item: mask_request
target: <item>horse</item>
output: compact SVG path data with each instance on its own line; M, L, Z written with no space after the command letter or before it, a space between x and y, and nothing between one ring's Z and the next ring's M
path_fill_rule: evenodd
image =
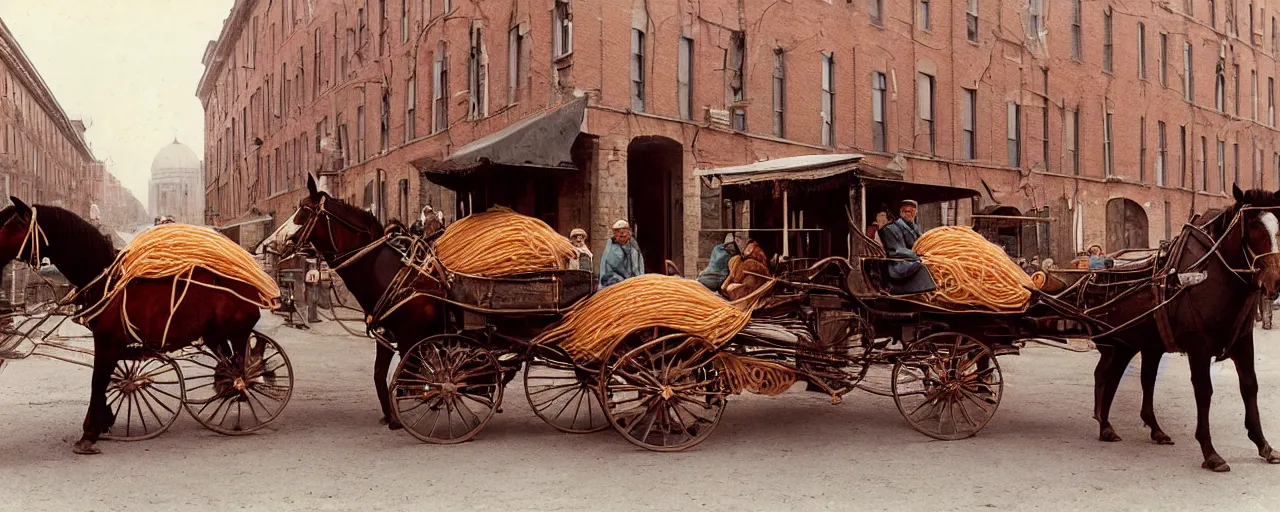
M402 255L390 242L386 229L372 213L345 203L318 189L313 176L308 176L308 196L301 200L293 221L301 227L285 243L295 248L309 244L340 276L367 316L379 316L379 306L406 266ZM399 283L414 287L419 294L384 317L371 322L371 328L376 326L380 338L391 344L377 343L374 367L375 388L383 416L381 422L393 431L403 428L391 411L388 383L392 356L431 334L445 333L446 313L443 304L431 298L446 296L443 286L432 278L415 273L409 281ZM392 232L398 231L399 224L391 224Z
M1126 369L1134 356L1142 353L1141 372L1143 402L1140 415L1156 444L1173 444L1172 440L1159 426L1154 414L1153 397L1159 362L1165 352L1173 351L1187 353L1197 407L1197 425L1195 435L1203 455L1202 467L1220 473L1231 468L1212 446L1209 421L1212 386L1209 367L1213 359L1232 359L1239 375L1241 395L1246 409L1245 427L1260 456L1270 464L1280 463L1280 456L1264 438L1259 418L1252 324L1259 293L1273 301L1280 293L1280 221L1268 208L1280 208L1280 194L1261 190L1242 191L1233 186L1234 204L1217 215L1186 227L1173 244L1169 254L1148 279L1104 283L1093 288L1121 285L1125 290L1117 295L1092 293L1088 284L1077 289L1079 304L1096 310L1091 315L1119 328L1095 340L1101 356L1095 370L1095 418L1099 424L1099 439L1110 443L1122 440L1108 420L1111 404ZM1203 281L1192 286L1177 282L1192 274L1201 274ZM1111 279L1124 273L1104 272L1096 275Z
M73 453L86 455L101 453L96 443L115 423L115 416L108 405L106 394L113 370L120 360L136 360L183 349L202 339L206 346L221 354L233 356L236 367L242 368L251 332L261 316L257 306L235 297L233 293L252 298L257 292L251 285L198 268L189 279L208 286L189 286L185 298L172 314L181 321L170 322L166 315L153 313L169 311L172 291L179 278L135 279L128 283L126 290L104 305L98 314L84 323L93 335L94 356L89 407L83 425L83 436L73 446ZM115 260L117 252L110 240L97 228L70 211L54 206L42 205L30 206L11 196L12 205L0 210L0 261L20 260L37 269L46 256L79 292L74 303L81 308L97 305L105 295L107 279L101 277ZM134 322L126 327L123 312Z

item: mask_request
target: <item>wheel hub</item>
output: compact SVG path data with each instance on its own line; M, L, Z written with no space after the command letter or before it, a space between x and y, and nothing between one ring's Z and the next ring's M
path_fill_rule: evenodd
M670 400L674 395L674 391L670 385L664 385L661 389L661 395L664 400Z

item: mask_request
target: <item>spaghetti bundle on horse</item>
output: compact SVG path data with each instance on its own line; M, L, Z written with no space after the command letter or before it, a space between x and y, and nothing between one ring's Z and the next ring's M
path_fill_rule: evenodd
M114 263L102 275L101 279L106 279L104 296L97 303L85 309L78 318L81 323L90 321L103 311L117 296L123 294L127 300L127 286L134 279L146 279L175 278L164 335L160 341L163 346L167 337L173 313L182 302L191 285L220 289L261 308L272 309L276 306L280 292L275 282L260 269L249 253L226 237L208 228L184 224L165 224L147 230L137 236L117 257ZM257 290L257 296L246 297L230 289L196 281L190 278L197 267L226 278L242 282ZM131 325L126 317L125 326ZM126 308L120 308L123 315Z
M568 240L541 220L504 209L495 209L488 212L468 216L448 226L435 244L435 254L440 261L449 271L482 276L501 276L532 272L568 269L568 261L577 257L575 250Z
M605 288L574 306L561 322L534 339L533 344L553 343L564 349L578 361L603 360L629 334L645 329L668 328L701 338L716 346L722 345L745 327L757 302L772 286L767 285L739 301L729 302L716 295L695 280L650 274L625 280L618 284Z
M913 249L920 257L937 284L936 290L927 295L927 300L944 305L985 308L994 311L1019 311L1026 307L1031 295L1027 287L1034 287L1033 280L1000 249L967 226L947 226L930 230L917 240Z

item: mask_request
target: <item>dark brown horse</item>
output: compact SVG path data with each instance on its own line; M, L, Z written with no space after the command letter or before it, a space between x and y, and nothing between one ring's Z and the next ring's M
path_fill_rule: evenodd
M405 268L402 254L389 244L385 228L373 214L340 201L318 190L313 177L308 178L309 194L300 204L293 221L302 227L288 241L294 248L309 244L337 272L366 315L380 315L379 306L392 285L412 287L421 294L405 303L384 318L377 319L371 327L379 337L395 346L395 351L402 351L430 335L444 332L446 312L441 303L430 297L444 297L444 288L432 278L415 273L407 282L397 283L397 278ZM393 430L402 428L391 412L388 383L394 349L380 342L377 346L374 368L374 383L383 415L382 421Z
M83 436L72 448L77 454L95 454L101 452L94 444L116 421L107 403L106 391L117 361L141 359L153 354L177 351L201 339L212 349L222 354L232 354L241 367L251 332L261 316L257 306L237 298L228 292L204 286L190 286L185 299L173 313L175 319L164 336L175 278L159 279L135 279L127 285L128 302L120 294L86 325L92 332L94 340L94 361L89 408L84 423ZM113 263L116 253L111 242L93 225L68 211L54 206L38 205L32 208L16 198L11 198L13 205L0 211L0 261L20 260L38 267L41 258L48 258L80 292L75 302L81 307L96 304L103 297L105 280L96 279ZM198 282L229 289L246 297L256 296L257 291L247 284L198 269L191 278ZM130 335L123 324L121 308L125 308L137 338Z
M1255 190L1244 192L1233 186L1236 204L1196 225L1187 226L1173 244L1167 259L1142 278L1137 273L1109 272L1072 292L1078 305L1093 309L1092 316L1120 328L1111 335L1095 340L1102 355L1095 372L1095 413L1102 441L1120 441L1109 419L1110 408L1123 374L1134 356L1141 352L1143 400L1141 418L1150 430L1152 440L1160 444L1172 444L1172 439L1159 428L1153 409L1153 393L1160 358L1167 350L1187 353L1197 405L1196 438L1201 446L1204 468L1228 472L1229 466L1212 446L1209 423L1212 386L1209 367L1213 359L1231 359L1236 366L1246 412L1245 423L1248 435L1268 463L1280 463L1280 453L1275 452L1263 436L1257 404L1258 385L1254 363L1254 343L1252 325L1259 287L1270 300L1280 291L1280 246L1277 217L1270 209L1280 212L1280 193ZM1197 285L1182 281L1188 278L1204 280Z

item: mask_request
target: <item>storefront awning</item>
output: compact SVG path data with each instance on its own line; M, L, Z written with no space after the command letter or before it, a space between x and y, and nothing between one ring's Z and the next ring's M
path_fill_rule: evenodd
M746 165L696 170L695 175L701 177L704 183L713 188L725 186L739 186L757 183L780 181L808 181L822 179L858 171L862 155L854 154L818 154L768 160Z
M285 240L299 230L302 227L294 222L296 212L286 219L285 219L275 231L263 239L253 250L253 254L263 254L264 250L268 244L274 243L278 246L283 244Z
M579 98L527 118L467 144L443 160L430 157L421 158L410 162L426 177L435 183L441 175L465 174L478 168L491 165L573 170L571 148L581 129L586 107L586 98Z

